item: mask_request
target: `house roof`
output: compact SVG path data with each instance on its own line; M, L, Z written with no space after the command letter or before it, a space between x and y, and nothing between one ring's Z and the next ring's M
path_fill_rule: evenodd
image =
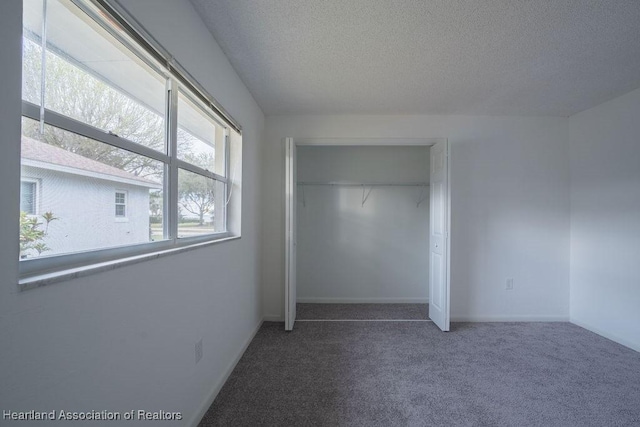
M54 169L64 168L66 172L75 173L79 171L85 171L90 173L95 177L123 182L124 181L134 185L139 185L147 187L161 187L158 183L135 175L126 171L105 164L71 152L61 148L28 137L22 136L21 144L22 155L22 159L30 160L37 163L30 166ZM79 175L86 175L84 172ZM50 164L52 167L45 166Z

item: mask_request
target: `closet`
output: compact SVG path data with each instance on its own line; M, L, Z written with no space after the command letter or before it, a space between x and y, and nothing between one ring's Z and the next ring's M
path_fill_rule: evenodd
M429 146L298 146L296 156L296 244L296 298L298 319L305 320L330 316L351 318L350 309L364 311L356 316L376 315L378 307L385 310L384 318L403 317L411 312L411 317L427 319L427 305L429 294L429 181L430 177ZM364 304L412 304L404 306L364 306ZM416 310L423 310L420 316L416 316ZM326 310L333 310L334 314L327 314Z

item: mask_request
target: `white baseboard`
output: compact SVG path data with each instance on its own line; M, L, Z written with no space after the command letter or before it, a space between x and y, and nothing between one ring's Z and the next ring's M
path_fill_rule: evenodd
M346 304L369 303L416 303L425 304L429 302L428 298L336 298L314 297L306 298L297 298L297 303L307 303L330 304Z
M469 316L452 316L451 322L479 322L477 323L486 322L569 322L569 316L563 316L543 315L539 316L535 315L495 316L479 316L471 315Z
M575 318L571 318L570 321L571 323L588 330L603 337L613 341L631 349L640 352L640 343L633 342L610 333L592 325L581 321L576 320Z
M265 315L263 318L263 322L284 322L284 317L277 315Z
M215 383L207 398L203 403L198 411L192 417L187 425L194 427L197 427L203 417L217 396L219 392L235 368L237 364L262 325L263 321L262 319L253 332L243 344L237 355L227 368L220 379Z

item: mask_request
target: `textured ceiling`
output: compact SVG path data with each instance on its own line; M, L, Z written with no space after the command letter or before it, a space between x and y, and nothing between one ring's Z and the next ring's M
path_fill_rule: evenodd
M568 116L640 87L640 0L438 0L191 0L234 67L266 114L464 114Z

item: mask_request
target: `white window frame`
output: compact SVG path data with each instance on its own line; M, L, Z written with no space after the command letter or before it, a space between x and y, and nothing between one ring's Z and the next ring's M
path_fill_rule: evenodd
M163 240L73 253L38 257L19 261L21 279L59 272L79 267L177 248L199 245L208 242L213 242L231 237L227 212L230 193L230 130L236 131L241 136L242 128L162 46L131 16L118 4L109 0L74 0L74 4L102 25L99 15L104 14L116 21L135 42L135 46L110 28L105 27L108 31L153 68L167 78L165 114L166 154L97 128L83 122L24 100L22 102L22 116L58 128L161 162L165 165L163 189ZM179 90L198 103L202 110L216 122L224 127L224 150L225 162L224 175L217 174L177 158L177 111ZM224 216L225 231L190 237L178 237L178 169L183 169L224 183L224 205L215 209Z
M39 215L40 211L39 207L40 193L40 183L39 179L27 177L21 177L20 182L22 187L22 183L29 183L34 185L34 201L33 199L34 207L34 213L27 213L27 216L33 217ZM21 192L20 204L22 202L22 190Z
M116 189L114 193L115 197L115 217L117 220L126 219L128 218L128 191L124 190ZM121 215L118 214L118 206L123 206L123 214ZM118 198L119 193L123 195L123 202L119 203Z

